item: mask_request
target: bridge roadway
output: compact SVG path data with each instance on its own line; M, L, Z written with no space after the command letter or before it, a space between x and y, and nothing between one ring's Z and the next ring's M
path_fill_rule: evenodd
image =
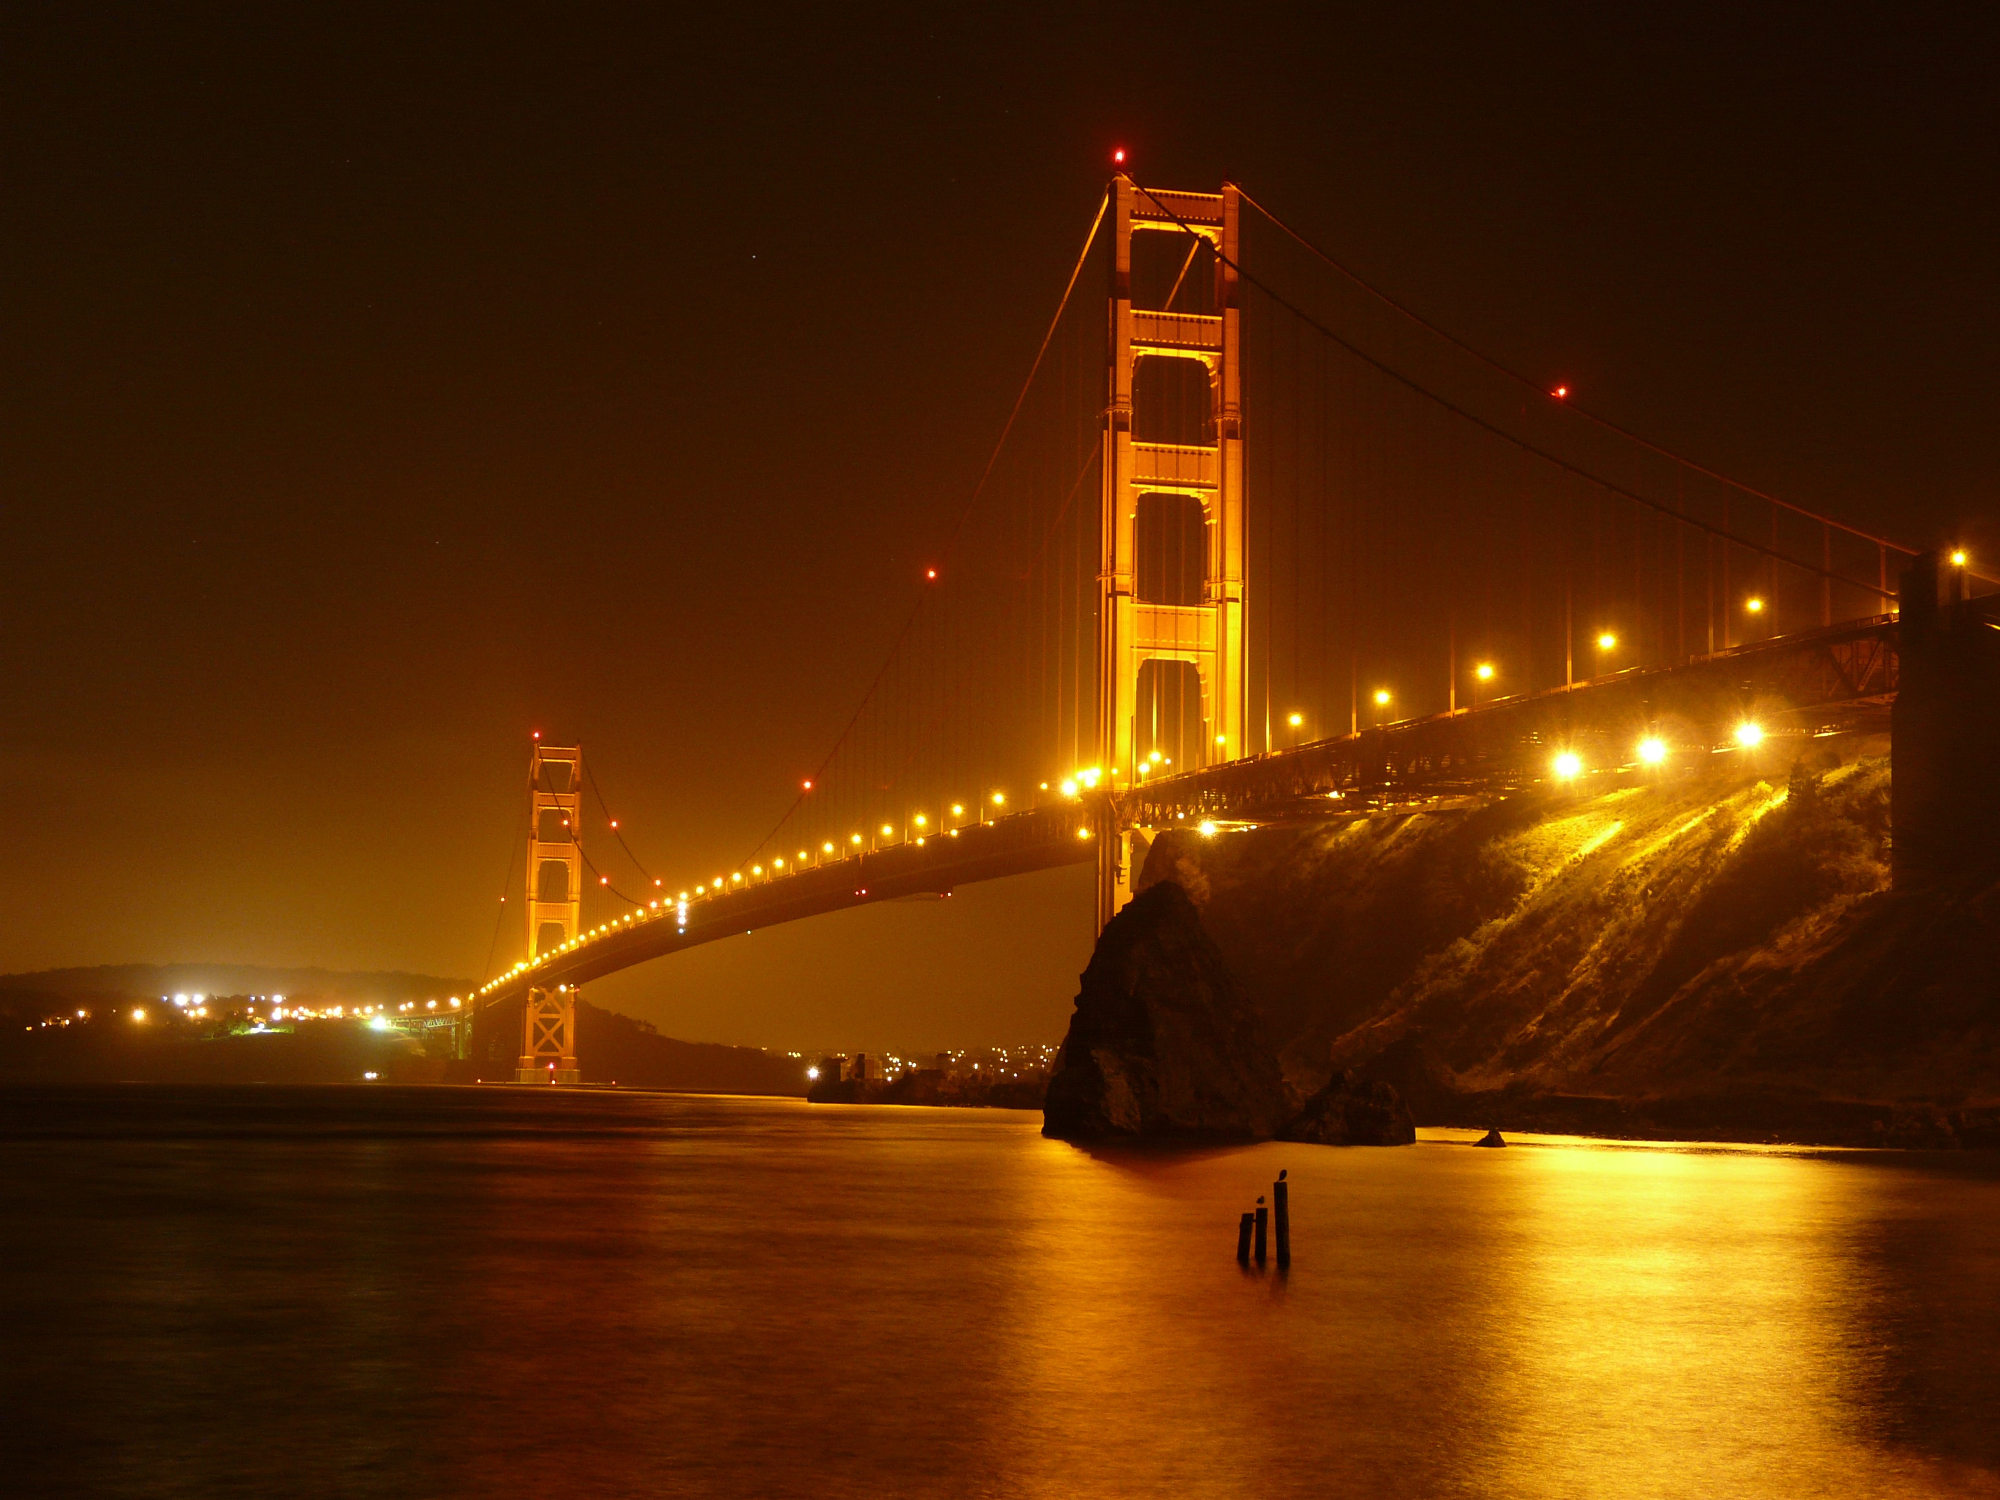
M950 893L957 886L1096 860L1099 840L1121 826L1160 829L1213 819L1244 823L1329 814L1329 798L1356 812L1457 793L1499 790L1547 777L1557 748L1577 752L1586 772L1630 766L1643 733L1659 733L1677 758L1733 746L1736 727L1747 719L1760 723L1774 758L1813 733L1886 728L1896 680L1895 623L1884 616L1766 640L1668 667L1636 669L1534 694L1505 697L1450 713L1404 721L1144 783L1121 793L1116 807L1101 793L1084 803L1061 802L691 899L684 911L670 900L592 929L532 966L519 965L474 993L478 1007L560 985L576 986L653 958L763 927L889 900Z

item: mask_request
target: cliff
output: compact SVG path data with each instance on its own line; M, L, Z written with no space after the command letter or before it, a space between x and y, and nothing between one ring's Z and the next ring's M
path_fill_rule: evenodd
M1746 1117L1771 1134L1819 1110L1809 1134L1838 1138L1895 1128L1886 1111L1916 1107L1928 1123L1915 1137L1945 1139L2000 1098L2000 883L1990 876L1891 890L1886 747L1877 739L1784 765L1627 777L1589 791L1540 788L1498 800L1221 833L1167 832L1151 848L1138 885L1183 889L1234 982L1281 1053L1288 1082L1304 1097L1345 1071L1395 1082L1425 1123L1590 1124L1588 1101L1613 1102L1636 1132L1664 1117L1670 1134L1734 1133Z

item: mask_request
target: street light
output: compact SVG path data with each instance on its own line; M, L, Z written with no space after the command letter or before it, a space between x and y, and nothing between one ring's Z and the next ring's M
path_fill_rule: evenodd
M1648 765L1657 765L1663 762L1667 755L1667 747L1661 739L1655 736L1649 736L1641 741L1638 747L1639 760Z
M1559 780L1571 780L1577 777L1582 769L1582 761L1578 755L1570 751L1565 751L1558 754L1553 760L1552 769Z
M1761 743L1764 733L1760 725L1752 721L1745 721L1738 726L1735 732L1735 737L1739 745L1747 749L1754 748Z

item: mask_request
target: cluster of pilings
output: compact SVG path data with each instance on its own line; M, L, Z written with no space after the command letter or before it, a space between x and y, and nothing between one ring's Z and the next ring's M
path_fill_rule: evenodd
M1275 1238L1277 1264L1280 1271L1289 1270L1291 1256L1287 1171L1281 1170L1272 1188L1270 1207L1260 1195L1254 1209L1243 1212L1239 1220L1236 1253L1238 1264L1247 1267L1253 1262L1260 1268L1266 1264L1271 1240Z

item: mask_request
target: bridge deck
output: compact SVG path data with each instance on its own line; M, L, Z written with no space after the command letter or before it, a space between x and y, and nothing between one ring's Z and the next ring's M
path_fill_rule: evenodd
M559 984L578 985L653 958L763 927L914 895L947 893L961 885L1095 860L1098 838L1117 822L1152 829L1210 817L1259 821L1325 811L1333 793L1354 810L1457 790L1492 790L1546 775L1554 747L1575 749L1590 766L1627 764L1641 732L1656 728L1683 751L1724 744L1743 717L1756 716L1769 732L1801 735L1829 728L1885 727L1896 683L1895 623L1879 617L1743 646L1672 668L1643 669L1346 736L1168 777L1123 792L1115 809L1101 794L1089 808L1071 802L1046 806L691 900L684 925L671 901L588 931L573 945L508 973L475 993L479 1005Z

